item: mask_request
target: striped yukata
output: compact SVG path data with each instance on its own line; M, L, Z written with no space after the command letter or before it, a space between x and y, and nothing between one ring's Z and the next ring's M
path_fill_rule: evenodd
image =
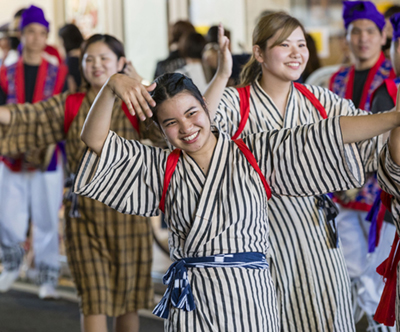
M315 197L275 197L269 201L270 213L270 237L271 247L269 259L271 273L276 289L282 331L338 331L343 332L356 330L351 307L350 282L342 251L336 247L336 235L332 234L324 212L318 207L319 199ZM240 137L266 130L289 128L319 121L323 118L308 99L296 89L292 88L289 95L284 118L257 81L250 87L250 112L248 120ZM231 136L235 134L239 126L240 120L239 94L235 88L227 88L220 103L215 120L216 125ZM365 114L362 110L356 109L351 101L342 99L328 90L318 87L306 85L325 108L328 117L343 115L352 115ZM367 172L377 169L378 154L382 144L380 139L374 139L357 144ZM296 154L302 149L297 146L291 153ZM329 179L329 174L320 174L324 180ZM316 152L327 145L315 146Z
M190 156L183 151L172 177L165 199L165 218L169 228L169 243L171 260L176 261L184 258L248 252L267 254L269 229L267 195L261 179L234 142L225 133L217 133L218 138L207 176ZM273 193L281 195L314 195L361 185L364 180L363 165L356 145L343 145L338 117L315 124L281 131L264 132L246 137L244 141L253 154ZM279 323L274 286L268 269L224 268L188 268L188 277L197 309L189 312L171 306L169 316L165 323L165 331L279 331ZM166 163L169 151L144 146L137 142L125 140L110 131L103 148L101 158L88 148L81 162L74 185L74 192L100 201L123 213L151 216L157 215L162 192ZM295 149L298 153L292 154Z
M400 166L395 163L392 159L387 145L385 145L381 152L380 158L380 162L378 172L378 181L383 190L393 196L391 207L392 217L393 215L393 221L396 227L397 234L400 234ZM396 269L397 270L396 301L396 328L397 332L400 332L400 277L399 264Z

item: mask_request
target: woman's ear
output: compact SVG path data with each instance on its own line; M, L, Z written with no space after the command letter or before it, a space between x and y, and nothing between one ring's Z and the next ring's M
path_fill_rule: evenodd
M261 46L255 45L253 46L253 50L254 58L255 58L257 62L262 63L264 62L263 55L263 53L260 47Z
M122 72L124 68L127 61L128 60L124 57L120 57L118 60L117 67L118 72Z

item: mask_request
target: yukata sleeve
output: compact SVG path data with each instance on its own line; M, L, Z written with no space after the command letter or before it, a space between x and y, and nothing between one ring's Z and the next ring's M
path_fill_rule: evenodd
M392 210L391 210L396 227L398 232L400 231L400 166L395 163L391 157L387 144L385 144L380 154L379 164L377 176L379 184L383 190L393 196L392 205L391 203Z
M273 192L279 195L294 196L309 196L322 194L334 191L339 191L362 186L365 180L363 165L358 148L356 144L343 144L339 116L315 123L283 130L260 133L246 137L244 141L254 153L255 157Z
M234 88L225 88L224 92L218 107L216 114L214 118L213 123L219 130L226 133L230 136L234 135L238 129L240 122L240 101L238 91Z
M319 87L312 86L311 90L317 97L325 107L328 117L343 116L367 116L372 113L361 109L357 109L351 100L342 98L330 91ZM366 172L375 172L378 168L378 164L379 154L384 144L382 135L370 139L362 141L356 143L359 149L361 158Z
M55 96L47 100L33 104L10 104L5 106L9 108L11 115L11 120L9 125L0 125L0 155L10 155L28 152L37 148L43 148L61 141L65 138L64 127L65 100L68 94L64 93Z
M164 168L167 156L167 152L161 149L144 145L137 141L125 139L110 131L103 147L101 157L88 148L84 154L77 172L73 188L75 193L97 200L122 213L149 217L158 215L158 207L161 197L161 193L164 174Z
M379 161L378 176L377 175L379 184L384 191L392 195L400 201L400 166L395 163L392 158L387 144L386 143L381 152Z

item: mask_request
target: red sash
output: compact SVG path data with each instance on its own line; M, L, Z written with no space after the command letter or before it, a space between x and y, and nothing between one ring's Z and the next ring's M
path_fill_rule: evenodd
M232 136L232 140L235 140L242 132L247 122L249 116L250 108L250 84L248 86L237 88L239 94L240 102L240 114L241 118L240 123L238 129L234 135ZM313 105L318 111L323 119L327 119L327 114L325 109L318 99L315 96L312 92L307 89L304 85L294 82L294 87L302 93Z
M34 103L47 99L52 95L55 95L61 93L68 73L68 69L66 65L60 64L57 69L57 76L51 91L51 95L45 95L44 93L46 80L48 73L48 69L49 63L43 57L38 69L32 101ZM20 57L17 62L15 71L16 103L21 104L26 102L25 97L25 84L24 65L22 57ZM2 66L0 70L0 85L5 94L9 95L9 84L7 74L7 67Z
M162 196L159 205L159 209L165 214L165 199L168 188L173 174L175 170L177 164L180 157L181 151L180 149L175 149L170 154L167 159L166 167L164 179ZM244 155L250 164L256 171L259 175L266 191L267 197L269 200L271 197L271 191L269 186L265 178L260 169L254 156L242 139L236 139L238 140L233 140Z
M377 267L376 271L386 279L384 289L382 293L380 301L374 316L374 320L387 326L394 326L395 321L396 295L397 273L397 267L400 261L400 247L399 249L400 242L398 234L396 232L389 257ZM391 211L391 203L393 196L392 196L382 191L381 198L382 202L389 211Z
M35 103L47 99L47 98L44 94L44 88L48 70L49 63L43 58L42 61L38 69L32 103ZM22 57L20 57L17 63L16 73L15 80L17 98L17 102L21 104L26 102L25 97L25 84L24 65ZM66 76L68 72L66 65L60 65L58 70L57 77L52 94L55 95L61 93L63 88Z
M240 106L240 113L241 119L237 132L232 136L232 140L234 140L238 138L238 137L242 132L247 122L250 110L250 85L247 86L239 88L237 88L238 94L239 92Z
M358 108L364 109L370 92L371 85L379 69L382 65L386 59L382 51L378 60L375 64L370 70L364 85L363 91ZM345 90L345 94L344 98L347 99L353 100L353 92L355 71L355 67L356 66L352 65L348 74L348 78ZM336 72L331 78L329 88L333 92L334 83L335 79L339 72ZM393 79L396 77L393 69L391 69L388 78Z
M78 113L86 93L75 93L67 96L65 103L64 126L64 133L67 134L71 124ZM140 127L139 122L136 116L132 116L124 102L122 104L122 108L125 114L138 134L140 134Z
M383 83L381 84L385 85L388 92L394 104L395 105L396 105L397 91L398 89L396 84L394 80L392 79L385 79ZM371 98L371 102L373 100L374 94ZM375 90L374 95L376 91L377 90Z
M46 80L51 76L48 77L49 73L48 69L50 64L43 58L39 66L36 78L34 92L32 100L32 104L47 99L53 95L61 93L69 69L64 64L57 67L51 67L55 70L57 70L55 80L53 81L49 80L54 84L46 84ZM13 83L14 87L12 93L13 97L10 101L9 80L7 73L7 67L2 66L0 70L0 85L4 92L8 95L7 98L8 102L14 102L21 104L26 102L25 97L25 80L23 59L21 56L15 65L15 80ZM15 172L21 171L23 167L23 158L12 159L4 156L0 156L0 160L3 161L8 168ZM28 166L27 170L33 170L36 169Z

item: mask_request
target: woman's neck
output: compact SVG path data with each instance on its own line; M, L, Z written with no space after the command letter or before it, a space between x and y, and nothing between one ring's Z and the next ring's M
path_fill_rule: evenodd
M205 175L207 175L213 154L217 143L217 139L215 135L210 131L210 135L208 139L201 149L197 151L193 152L186 152L188 155L194 159Z
M273 101L275 105L283 116L284 116L286 110L287 102L291 87L291 81L284 81L279 78L275 77L272 75L267 75L263 73L260 80L260 85L263 89Z

